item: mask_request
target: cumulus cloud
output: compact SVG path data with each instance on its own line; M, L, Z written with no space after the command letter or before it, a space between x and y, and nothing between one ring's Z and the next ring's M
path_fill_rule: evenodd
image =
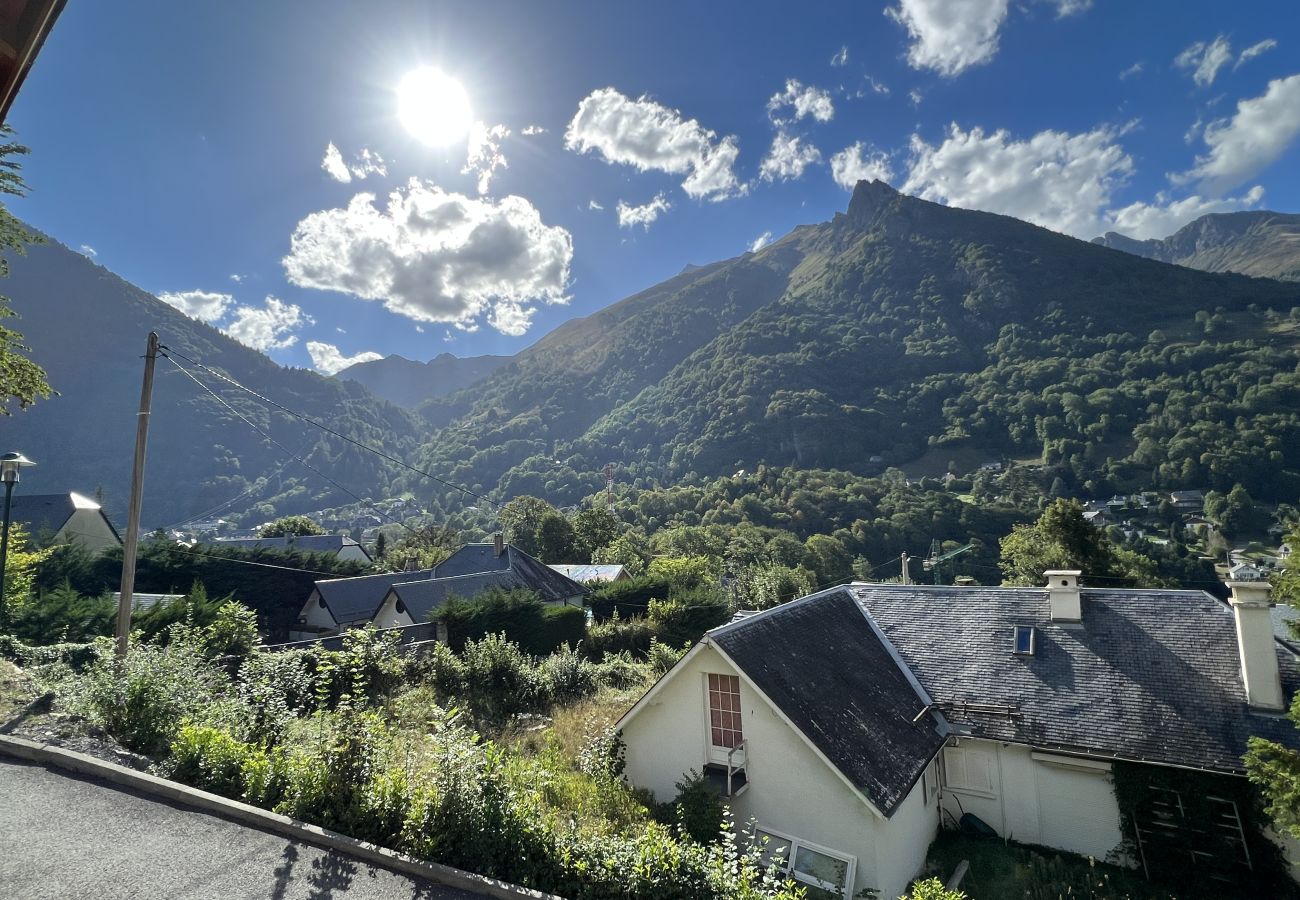
M1061 232L1087 238L1096 235L1101 224L1098 212L1107 206L1114 190L1126 182L1133 171L1133 161L1117 142L1120 131L1105 126L1077 134L1048 130L1018 141L1003 129L989 134L977 127L966 132L953 123L944 141L935 147L914 134L911 141L912 161L903 191L932 201L1011 215Z
M87 244L82 244L79 249L82 254L91 259L97 257L97 250L93 247Z
M1210 151L1198 157L1192 169L1173 177L1176 183L1199 182L1200 190L1212 196L1218 196L1244 183L1281 157L1300 133L1300 74L1270 82L1264 94L1258 97L1240 100L1233 117L1209 123L1204 129L1203 138Z
M1243 50L1238 57L1234 67L1234 71L1242 65L1252 59L1276 47L1278 42L1274 39L1269 38L1261 41Z
M765 231L753 241L749 248L750 252L757 252L770 243L772 238L772 231Z
M573 250L571 236L564 228L544 225L537 209L523 197L509 196L497 200L467 197L414 178L404 188L393 191L381 209L372 193L357 194L345 208L324 210L305 217L294 230L289 254L282 260L288 280L294 285L336 291L383 303L389 310L417 321L451 323L468 330L481 315L495 328L516 336L527 330L535 302L564 303Z
M1119 73L1119 79L1122 81L1141 73L1144 69L1144 65L1140 60Z
M906 28L912 42L908 50L908 61L912 68L933 70L945 76L955 76L966 69L989 61L996 53L998 46L998 33L1007 16L1008 0L900 0L899 6L886 8L885 14Z
M840 67L846 65L848 60L848 50L846 45L842 45L841 49L830 59L830 65L834 67Z
M816 147L804 142L797 136L790 135L781 130L775 137L767 155L763 160L760 167L760 177L766 181L785 181L800 178L808 166L818 163L821 159L820 151Z
M545 128L539 125L530 125L525 127L521 130L521 134L525 136L534 136L547 133L548 129Z
M918 89L913 88L908 92L909 99L914 106L919 106L923 99L923 93Z
M235 309L233 319L222 329L225 334L255 350L264 351L287 348L297 342L297 337L293 332L299 328L313 323L312 317L304 315L299 306L281 301L273 296L267 296L262 307L242 305Z
M229 294L197 290L181 292L165 292L157 295L159 299L190 317L210 324L220 320L234 302L234 297Z
M371 175L387 176L386 163L380 155L365 148L355 155L352 163L348 163L334 144L330 141L320 167L333 179L342 183L348 183L355 179L362 180Z
M620 200L616 206L619 226L623 228L632 228L640 224L647 232L651 224L662 214L668 211L672 206L661 192L649 202L640 206L630 206Z
M483 122L476 122L472 128L468 140L467 162L461 174L475 174L477 178L477 190L480 195L488 193L493 175L498 168L508 168L508 163L501 149L501 144L511 133L505 125L486 126Z
M1198 86L1207 87L1213 83L1220 69L1233 58L1230 43L1224 35L1218 35L1212 42L1196 42L1184 49L1175 59L1175 64L1180 68L1191 71L1193 80Z
M809 116L820 122L830 121L834 115L834 107L829 91L811 86L806 86L796 79L787 79L784 90L773 95L768 101L767 111L773 122L782 123L791 121L784 113L788 109L793 113L793 120L797 121Z
M888 182L892 180L894 176L889 163L888 155L861 142L857 142L832 156L830 160L832 175L836 183L847 190L852 190L859 180L877 180Z
M242 283L245 277L246 276L236 273L232 273L229 277L231 281L237 283Z
M382 354L372 351L364 351L349 357L343 355L337 346L323 342L309 341L306 346L314 367L324 375L331 376L354 364L382 359Z
M1136 202L1108 213L1107 218L1110 228L1137 239L1162 238L1172 234L1187 224L1205 214L1237 211L1256 207L1263 201L1264 191L1262 186L1255 186L1242 196L1233 198L1206 199L1196 195L1173 201L1165 194L1158 195L1154 203Z
M594 91L582 100L565 134L566 148L579 153L598 152L607 162L631 165L642 171L655 170L677 175L686 174L681 188L691 197L719 200L744 192L733 170L740 149L734 136L719 139L714 131L702 127L696 120L684 118L680 112L644 97L632 100L611 87Z

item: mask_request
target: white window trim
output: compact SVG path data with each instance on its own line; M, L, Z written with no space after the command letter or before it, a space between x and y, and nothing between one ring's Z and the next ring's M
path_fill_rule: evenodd
M755 831L786 841L784 845L769 843L769 847L785 846L786 852L785 874L796 882L829 890L833 889L821 882L809 880L813 877L794 871L793 866L797 849L807 849L846 863L845 880L843 895L847 900L852 896L856 873L856 858L844 852L823 846L773 829L760 823L755 823Z
M702 684L704 701L703 718L704 717L706 762L717 765L727 765L729 754L731 762L743 768L747 761L747 749L741 749L732 754L733 748L712 744L712 727L709 682L709 674L736 677L738 686L742 683L736 672L707 671L703 673ZM745 723L747 719L742 708L740 732L742 743L745 739Z

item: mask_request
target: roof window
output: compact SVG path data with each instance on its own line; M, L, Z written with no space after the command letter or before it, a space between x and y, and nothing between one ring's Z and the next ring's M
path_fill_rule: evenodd
M1013 642L1013 654L1018 655L1034 655L1036 648L1036 630L1033 626L1025 625L1015 625L1014 629Z

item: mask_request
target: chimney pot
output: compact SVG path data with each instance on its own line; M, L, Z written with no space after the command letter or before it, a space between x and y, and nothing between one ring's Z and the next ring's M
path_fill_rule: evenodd
M1047 583L1050 616L1052 621L1064 623L1081 623L1081 600L1079 584L1080 570L1048 570L1044 572Z
M504 544L502 532L497 532L494 536L494 542L495 556L500 557L504 552Z
M1227 583L1232 592L1229 602L1234 614L1242 677L1248 703L1252 708L1279 711L1285 707L1271 613L1270 586L1267 581L1232 581Z

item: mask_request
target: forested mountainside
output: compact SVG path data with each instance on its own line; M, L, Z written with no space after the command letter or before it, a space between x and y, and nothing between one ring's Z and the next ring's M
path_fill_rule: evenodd
M1094 243L1153 259L1213 272L1228 272L1287 280L1300 280L1300 215L1263 211L1205 214L1164 239L1136 240L1114 232L1094 239Z
M355 382L335 381L306 370L279 367L267 357L190 318L63 245L51 240L11 260L11 276L0 284L20 318L15 323L59 394L1 422L6 448L19 448L40 465L24 478L23 490L42 493L72 490L90 494L102 487L106 509L115 522L124 523L147 332L156 329L163 343L296 410L325 421L340 432L403 455L415 445L414 419L402 410L377 399ZM222 514L238 513L265 502L264 512L287 513L352 501L225 409L164 359L158 361L142 520L150 527L168 525L238 497ZM285 446L362 496L384 494L391 474L389 463L257 402L247 394L204 375L205 380L234 407Z
M1072 491L1101 491L1112 485L1225 489L1240 481L1257 497L1294 501L1300 488L1300 284L1197 271L1120 253L1003 216L939 206L866 182L858 184L846 215L796 231L760 251L688 272L550 334L469 390L421 408L437 430L415 458L457 481L571 503L599 487L602 466L616 463L620 480L662 484L767 464L871 472L931 453L976 449L987 456L1042 459Z
M375 395L403 407L414 408L424 401L439 398L469 386L489 374L511 358L506 356L488 355L460 358L448 353L443 353L423 364L395 354L379 359L354 364L336 373L335 378L341 380L353 380L363 385Z

